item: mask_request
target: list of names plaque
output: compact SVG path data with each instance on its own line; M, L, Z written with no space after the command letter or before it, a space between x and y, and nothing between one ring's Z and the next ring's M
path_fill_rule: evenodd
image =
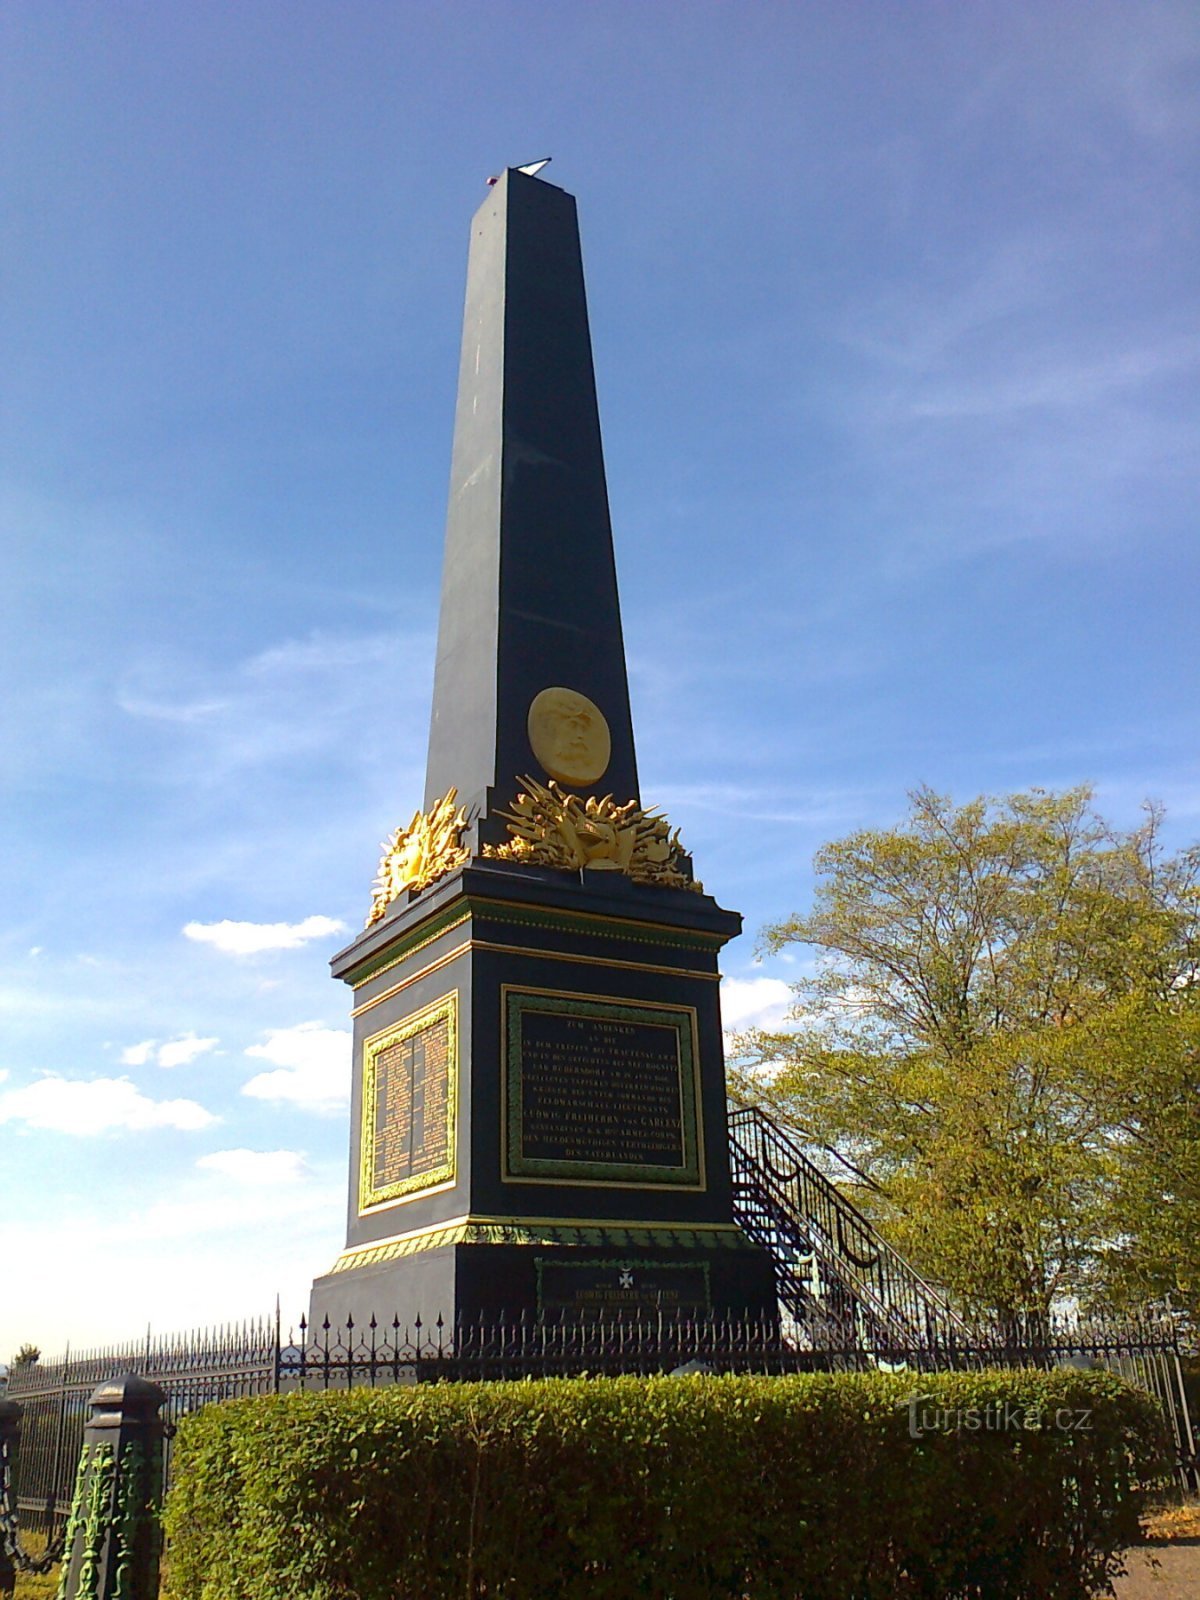
M675 1011L661 1017L645 1009L578 1002L553 1009L520 994L509 996L519 1018L510 1032L508 1068L510 1076L510 1170L515 1175L608 1178L615 1181L694 1182L698 1179L689 1016Z
M454 1044L451 1017L445 1009L420 1027L404 1029L397 1038L386 1039L371 1054L371 1071L365 1088L371 1098L365 1110L364 1203L373 1203L421 1188L452 1174L452 1076Z

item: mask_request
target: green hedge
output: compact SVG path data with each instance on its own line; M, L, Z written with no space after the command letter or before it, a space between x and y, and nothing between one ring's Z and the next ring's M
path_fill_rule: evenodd
M184 1420L176 1444L176 1482L166 1512L173 1600L439 1600L443 1597L596 1600L656 1596L678 1600L885 1600L900 1597L1079 1600L1116 1569L1115 1552L1137 1541L1141 1489L1164 1471L1166 1440L1154 1403L1105 1374L1060 1371L969 1374L631 1378L435 1386L235 1401L209 1407Z

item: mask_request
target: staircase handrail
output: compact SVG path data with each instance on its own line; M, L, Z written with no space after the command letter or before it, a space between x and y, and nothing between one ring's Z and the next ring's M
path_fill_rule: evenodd
M734 1151L764 1187L773 1206L800 1227L825 1266L875 1318L906 1339L924 1345L932 1340L951 1342L970 1337L967 1325L945 1300L877 1231L864 1215L820 1169L768 1111L754 1104L733 1102L729 1121ZM794 1187L797 1199L802 1183L823 1202L827 1217L796 1215L795 1199L788 1189ZM906 1290L907 1309L888 1293L889 1279ZM852 1249L846 1232L857 1235ZM915 1325L914 1312L919 1314L923 1326ZM753 1129L758 1139L745 1137Z

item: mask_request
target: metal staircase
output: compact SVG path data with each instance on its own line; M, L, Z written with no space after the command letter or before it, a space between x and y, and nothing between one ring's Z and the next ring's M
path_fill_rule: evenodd
M804 1153L798 1143L758 1106L730 1106L729 1124L735 1219L750 1239L768 1251L774 1260L779 1299L798 1336L815 1350L895 1350L898 1355L953 1345L969 1337L966 1325L947 1304L879 1235L871 1225Z

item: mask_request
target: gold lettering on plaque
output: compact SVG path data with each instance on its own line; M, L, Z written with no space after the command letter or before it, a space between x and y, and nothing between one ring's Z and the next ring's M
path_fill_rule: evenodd
M457 1060L456 995L452 994L393 1028L363 1043L361 1155L359 1189L359 1211L453 1180Z
M703 1189L705 1185L695 1014L693 1009L503 986L505 1030L503 1063L505 1111L504 1178L509 1181Z

